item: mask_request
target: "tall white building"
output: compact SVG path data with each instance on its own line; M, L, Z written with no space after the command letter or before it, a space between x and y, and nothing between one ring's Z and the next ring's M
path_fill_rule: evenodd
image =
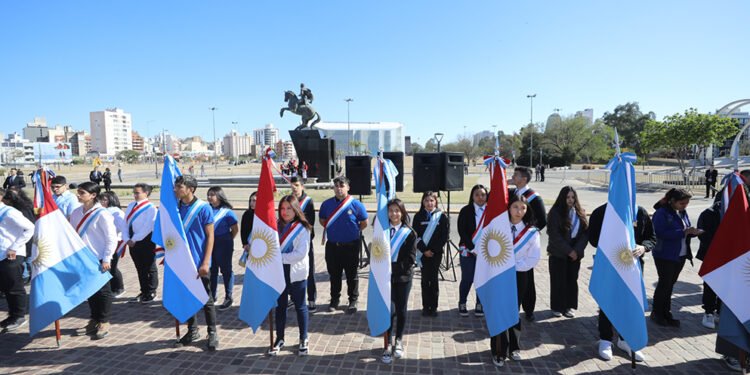
M239 134L236 130L231 130L229 134L225 135L223 139L224 149L224 155L230 157L236 158L243 155L247 155L252 153L253 137L246 133L243 135Z
M254 144L256 145L275 146L280 139L279 134L279 129L272 126L274 125L270 123L265 125L265 127L260 129L255 129L253 132Z
M357 154L376 155L381 146L385 152L400 151L405 151L403 131L403 124L395 122L321 122L315 126L323 135L335 140L335 146L337 155L340 151L343 155L347 155L350 150L352 154Z
M594 120L594 113L592 108L588 108L581 111L577 111L575 115L575 117L583 117L587 119L589 123L589 124L593 124Z
M131 114L119 108L111 108L103 111L94 112L90 112L91 143L91 151L97 151L102 155L113 156L122 151L132 149L132 125Z

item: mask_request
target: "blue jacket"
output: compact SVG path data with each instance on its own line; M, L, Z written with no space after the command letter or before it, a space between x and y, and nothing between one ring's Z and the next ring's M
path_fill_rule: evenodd
M680 257L680 252L683 241L686 241L687 250L686 255L687 259L692 259L692 254L690 244L691 236L685 236L685 226L683 219L687 221L688 227L690 222L686 212L679 213L669 207L663 207L656 210L653 216L653 225L657 241L652 253L654 258L674 261L678 261Z

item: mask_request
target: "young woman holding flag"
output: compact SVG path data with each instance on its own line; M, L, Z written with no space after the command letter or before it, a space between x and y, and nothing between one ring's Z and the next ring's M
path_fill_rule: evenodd
M460 238L459 247L461 251L460 256L461 278L459 289L459 314L464 317L468 316L467 303L467 298L473 283L476 266L475 244L473 237L477 230L487 204L488 191L486 187L480 184L476 184L471 190L469 203L460 210L457 225ZM478 317L484 316L484 311L481 302L477 296L474 315Z
M208 189L207 196L207 200L212 208L214 219L214 234L215 238L213 250L210 277L211 292L214 300L217 298L218 280L219 271L221 271L224 285L225 293L224 303L219 306L218 310L222 311L231 308L233 301L232 294L234 282L234 274L232 268L232 260L234 239L239 231L238 221L226 196L222 188L214 186Z
M437 194L432 191L423 192L421 208L414 216L413 226L418 238L416 242L417 251L417 264L421 267L422 309L422 316L437 317L437 313L439 294L439 270L445 245L448 239L449 229L448 217L437 207Z
M308 355L308 309L306 301L306 292L308 272L308 256L311 227L301 210L297 199L292 195L287 195L281 199L278 206L279 216L278 226L279 232L279 239L286 287L277 300L277 305L275 309L276 331L277 336L273 346L267 354L275 357L285 345L284 333L286 323L288 302L290 295L296 311L300 337L298 353L302 357Z
M113 298L118 298L122 296L125 291L122 273L118 267L119 258L124 255L124 244L122 240L122 235L127 228L125 215L121 208L119 199L115 193L111 191L106 191L98 197L99 203L111 213L114 219L115 227L117 231L118 240L116 252L112 259L110 271L112 276L111 285Z
M523 195L514 195L509 198L509 218L515 251L515 263L517 287L518 305L520 307L524 294L528 287L528 271L534 268L539 261L541 253L540 235L538 229L534 227L534 216L527 200ZM505 360L509 357L515 361L521 360L519 340L521 328L521 320L516 325L498 335L491 338L491 351L493 362L498 368L504 366Z

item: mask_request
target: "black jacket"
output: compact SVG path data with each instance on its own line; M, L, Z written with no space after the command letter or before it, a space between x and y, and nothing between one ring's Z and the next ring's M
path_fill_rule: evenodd
M570 238L570 231L565 228L565 223L554 206L550 211L547 218L548 220L547 232L549 237L547 249L549 256L559 258L567 258L569 253L574 250L577 253L579 261L584 255L584 251L588 243L588 229L581 225L575 238ZM567 219L567 212L565 216Z
M449 219L442 211L438 213L441 215L438 225L429 242L426 244L421 240L417 242L416 247L421 253L430 250L437 254L442 254L449 237ZM429 224L428 217L428 213L422 209L416 213L413 219L413 227L418 238L422 238Z
M650 252L655 246L656 242L656 238L653 227L653 224L647 210L643 206L638 206L636 217L636 222L634 229L635 240L636 244L646 247L646 252ZM605 204L596 208L592 213L589 219L588 241L594 248L598 247L598 243L601 231L603 220L607 205Z
M546 211L542 197L538 195L538 197L532 200L529 204L534 216L534 226L541 231L547 226L547 216ZM516 188L510 188L509 191L509 197L516 194ZM533 189L528 189L524 194L534 193Z
M396 262L392 262L391 266L392 268L392 274L391 283L398 283L396 282L404 283L410 281L413 276L413 267L416 262L416 251L415 246L416 234L412 229L400 249Z
M243 247L248 244L248 238L252 230L253 224L254 214L254 210L248 208L243 214L241 220L240 231L241 239Z
M721 211L721 206L720 202L716 202L710 207L704 210L700 215L696 227L704 230L704 232L698 236L700 243L696 256L699 260L703 261L707 253L713 238L719 226L721 220L720 209Z
M12 187L24 188L26 185L25 181L24 176L23 176L13 175L15 176L10 176L6 177L6 179L3 184L3 188L5 189L14 188Z
M476 224L474 204L472 203L465 206L460 210L457 221L458 233L460 238L459 241L459 246L464 246L469 250L473 250L475 246L471 239L476 229ZM473 254L469 255L473 257Z
M312 198L303 212L307 220L312 227L310 231L310 235L311 241L314 237L315 213L314 200L313 202ZM305 194L304 190L299 200L300 205L306 196L307 198L306 192Z

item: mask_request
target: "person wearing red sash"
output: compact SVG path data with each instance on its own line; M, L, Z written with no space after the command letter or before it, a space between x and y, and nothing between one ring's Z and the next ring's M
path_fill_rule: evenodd
M140 292L133 302L147 304L154 301L159 282L158 272L154 254L156 246L151 240L157 213L157 209L148 199L152 191L152 187L144 183L138 183L133 186L132 192L134 201L129 204L126 210L126 229L122 234L123 241L127 244L138 275Z
M437 208L437 193L430 191L423 192L421 208L414 216L413 227L417 234L416 244L421 271L422 307L422 316L437 317L439 293L439 270L445 245L448 241L449 229L449 221L447 216Z
M125 246L122 240L122 233L127 230L124 211L122 211L119 199L115 193L111 191L105 191L98 198L99 203L113 215L115 226L117 230L118 241L117 250L119 250L121 246ZM118 265L120 256L116 251L115 255L112 258L110 272L112 276L111 283L113 298L120 298L125 292L123 277Z
M101 192L100 186L96 183L88 181L77 186L78 201L83 204L72 212L70 222L86 245L101 262L101 272L109 272L111 265L111 260L115 252L118 240L113 216L97 202L97 198ZM104 339L109 333L109 320L112 302L112 293L110 280L103 287L91 296L88 300L91 313L90 318L86 326L76 330L76 335L91 335L94 340Z
M0 204L0 289L7 303L8 309L8 316L0 322L0 326L3 332L14 332L28 323L26 316L28 308L28 299L24 284L23 276L24 260L32 254L27 253L26 244L31 241L34 233L34 224L19 210L12 206L11 190L5 191L0 188L0 194L3 198Z
M307 285L307 290L308 310L310 313L317 311L316 298L317 300L317 290L315 280L315 263L313 241L315 234L314 230L315 220L315 208L313 200L305 192L304 186L298 176L290 178L290 184L292 189L292 193L298 200L301 209L311 226L310 233L310 246L308 254L309 264L309 273Z

